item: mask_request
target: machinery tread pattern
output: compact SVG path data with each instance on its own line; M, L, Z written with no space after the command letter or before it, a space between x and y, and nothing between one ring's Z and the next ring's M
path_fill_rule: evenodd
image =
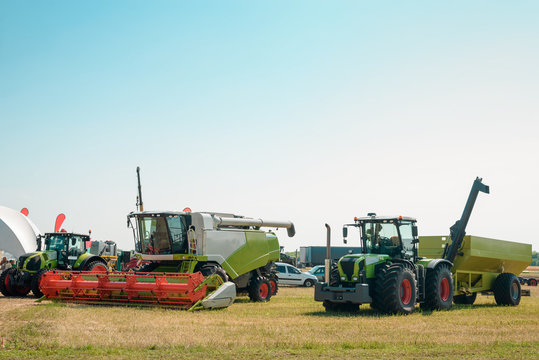
M271 286L268 279L262 276L258 276L252 278L248 290L250 300L257 302L264 302L269 301L272 295ZM263 293L267 293L266 297ZM267 289L267 291L264 290Z
M452 306L454 290L454 286L452 274L448 266L444 264L440 264L433 269L427 269L427 272L425 280L425 296L424 303L421 304L421 308L425 310L443 310L450 309ZM449 285L449 293L446 299L442 299L442 282L447 280L447 285Z
M10 283L6 284L6 281L8 277L13 270L12 269L8 269L4 271L3 271L0 276L0 292L6 297L8 297L13 296L9 284Z
M32 292L36 298L41 298L43 295L39 287L41 279L44 273L48 272L49 270L48 268L44 268L40 270L32 277L31 286L31 288Z
M377 275L376 282L373 294L373 303L371 307L384 313L391 314L409 314L413 312L415 308L416 296L416 282L414 273L409 268L399 264L388 264L381 268ZM401 290L402 282L408 280L411 285L411 300L406 304L402 303Z
M498 305L504 305L515 306L520 303L521 295L521 287L520 283L515 275L511 273L500 273L497 277L494 283L493 289L495 300Z

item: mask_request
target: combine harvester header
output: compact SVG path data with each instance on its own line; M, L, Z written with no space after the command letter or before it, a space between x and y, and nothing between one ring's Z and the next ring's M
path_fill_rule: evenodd
M182 211L143 211L140 181L140 169L137 167L138 185L137 211L128 215L128 227L132 228L135 242L136 257L148 263L138 273L99 273L56 271L45 274L41 287L47 299L93 303L121 303L171 306L188 309L215 308L227 307L233 303L237 293L247 293L252 301L267 301L277 293L278 281L273 264L279 260L280 250L278 239L274 232L261 230L261 228L286 228L289 236L295 236L294 224L289 221L270 221L224 213L194 212L187 208Z

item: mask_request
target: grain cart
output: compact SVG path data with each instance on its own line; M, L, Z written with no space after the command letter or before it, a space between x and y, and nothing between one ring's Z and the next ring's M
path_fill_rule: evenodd
M64 232L55 232L53 233L47 233L37 238L37 251L21 255L19 259L17 268L12 268L4 272L0 276L0 290L4 296L26 296L31 290L36 297L44 296L40 289L40 285L43 275L52 269L96 271L107 271L106 261L102 258L86 252L86 244L90 239L88 235L84 235ZM43 240L46 249L41 250Z
M83 272L77 273L60 272L47 274L42 284L42 291L48 298L93 303L127 303L169 306L190 309L227 307L234 301L237 292L248 294L252 301L268 301L277 291L278 281L273 269L275 261L279 260L280 247L275 232L260 230L264 227L286 228L289 236L295 236L294 224L288 221L270 221L223 213L203 212L192 212L187 208L180 212L172 211L143 211L139 177L138 212L130 213L127 218L129 227L133 229L137 259L148 263L135 273L88 274Z
M348 227L355 227L359 229L361 236L362 253L343 256L331 269L328 281L315 286L315 301L322 301L327 311L344 310L355 310L362 304L369 303L373 308L385 313L395 313L408 314L414 311L416 303L420 303L421 308L429 310L447 309L452 306L454 287L452 272L453 261L463 240L467 223L479 192L489 193L489 189L478 177L474 182L462 216L450 229L453 242L445 248L444 256L438 259L427 259L418 256L418 232L415 218L399 216L397 217L381 216L371 213L366 217L354 219L354 223L345 225L342 232L346 242ZM504 283L505 291L513 285Z

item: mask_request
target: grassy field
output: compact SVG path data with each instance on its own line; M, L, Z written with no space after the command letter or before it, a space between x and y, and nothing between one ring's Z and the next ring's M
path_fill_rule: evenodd
M492 296L479 296L475 306L455 306L451 311L437 312L417 312L408 316L381 316L364 305L358 313L333 315L325 313L321 303L313 301L313 288L280 287L279 294L268 303L252 303L242 296L228 309L212 311L189 312L163 309L74 305L46 302L38 304L32 298L16 299L0 297L0 335L5 345L0 350L0 359L150 359L154 358L181 359L260 359L303 358L309 359L342 358L452 359L456 358L477 359L537 359L539 355L539 287L524 287L532 291L532 297L524 297L518 307L497 307Z

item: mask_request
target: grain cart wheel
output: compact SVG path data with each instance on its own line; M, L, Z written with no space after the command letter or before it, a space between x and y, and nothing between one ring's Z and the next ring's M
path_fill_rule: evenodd
M10 285L10 273L15 269L10 269L3 271L0 276L0 291L4 296L8 297L13 296Z
M474 293L470 295L457 295L453 297L453 302L456 304L464 304L471 305L475 302L477 295L477 293Z
M255 279L251 280L251 283L249 287L249 297L252 301L261 302L269 301L272 295L271 286L269 280L263 277L258 277Z
M271 292L272 296L275 296L277 294L279 286L278 285L278 277L275 275L277 274L271 274L269 278L269 282L271 286Z
M496 302L499 305L504 305L515 306L519 304L521 297L521 287L517 277L511 273L500 273L497 277L494 283L493 289Z
M107 266L103 263L99 261L96 260L89 263L84 269L84 271L99 272L107 272L108 270Z
M421 308L427 310L443 310L451 308L454 294L454 287L452 275L448 266L444 265L440 265L433 269L427 269L427 272L425 282L425 302L421 304Z
M528 284L530 286L537 286L537 284L538 284L536 279L529 279Z
M377 276L376 281L373 302L375 303L374 307L383 313L394 314L409 314L413 312L415 308L416 298L416 282L414 274L409 268L393 264L388 264L380 270Z
M42 278L43 274L44 274L50 270L48 268L44 268L40 270L33 276L31 283L31 290L35 297L40 298L44 295L43 294L40 289L40 285Z
M314 281L311 279L306 279L303 285L305 287L312 287L314 285Z

